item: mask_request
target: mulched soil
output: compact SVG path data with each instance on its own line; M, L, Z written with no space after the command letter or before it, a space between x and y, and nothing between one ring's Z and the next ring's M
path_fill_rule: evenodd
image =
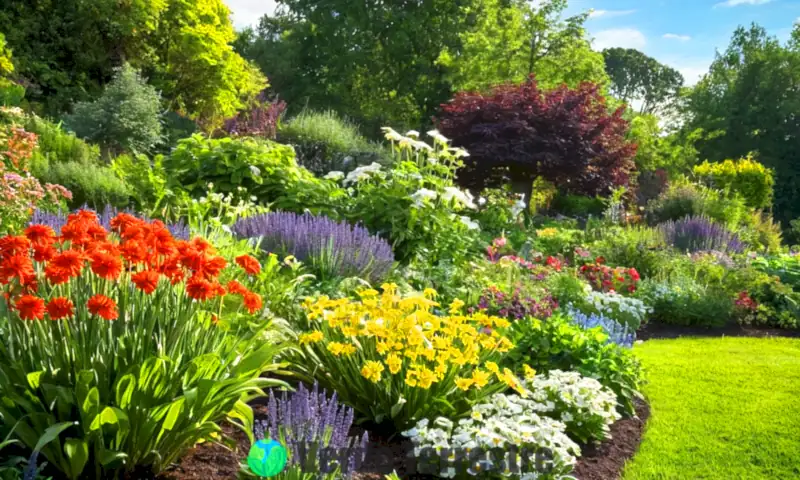
M613 480L618 478L625 463L631 458L638 448L645 423L649 415L649 406L643 401L637 401L636 407L637 417L620 420L611 427L612 439L596 446L587 446L583 448L583 453L577 464L574 475L580 480ZM180 463L158 476L155 480L226 480L236 478L240 463L244 461L249 449L249 443L245 435L239 430L229 425L224 425L223 430L237 441L237 449L232 451L221 446L212 444L204 444L197 446L181 459ZM426 475L416 474L414 466L408 455L412 448L410 441L401 437L388 438L379 436L371 436L369 449L363 464L354 476L355 480L383 480L385 475L396 471L401 478L419 480L433 478ZM256 418L263 417L266 413L263 407L255 407ZM154 478L151 476L137 476L138 479ZM352 433L361 435L357 430Z
M755 337L763 338L768 337L800 337L800 330L750 327L732 324L721 327L710 328L704 327L690 327L657 323L649 323L642 326L637 332L637 339L645 341L651 339L673 339L683 337Z

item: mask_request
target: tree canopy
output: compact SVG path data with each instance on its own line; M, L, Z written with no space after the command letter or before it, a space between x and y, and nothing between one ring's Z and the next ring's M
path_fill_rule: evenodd
M610 48L603 51L605 62L605 67L610 79L609 92L627 104L633 101L640 101L639 113L653 114L662 111L677 99L684 82L683 76L675 69L663 64L635 49L615 48Z

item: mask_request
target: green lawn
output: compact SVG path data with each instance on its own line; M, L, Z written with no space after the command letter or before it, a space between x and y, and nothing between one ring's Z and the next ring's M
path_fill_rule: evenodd
M625 468L624 480L657 479L779 479L800 478L800 339L711 338L707 339L684 339L648 341L634 348L647 369L649 384L644 388L652 410L640 450Z

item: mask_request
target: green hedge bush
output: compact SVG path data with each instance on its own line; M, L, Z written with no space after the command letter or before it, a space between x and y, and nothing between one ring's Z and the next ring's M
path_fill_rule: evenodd
M735 161L730 159L717 163L711 163L707 161L693 168L694 174L708 186L719 189L741 196L748 206L755 208L766 208L771 205L773 197L773 188L774 184L773 171L753 159L752 155Z

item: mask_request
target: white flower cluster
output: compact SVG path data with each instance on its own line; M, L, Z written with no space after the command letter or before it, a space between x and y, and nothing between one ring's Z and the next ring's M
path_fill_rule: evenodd
M480 477L489 472L527 480L543 478L563 478L571 472L580 448L565 433L565 423L536 414L538 405L534 400L514 395L495 394L486 403L473 406L470 417L458 421L457 425L441 417L431 424L426 420L421 420L412 430L402 433L414 442L414 453L418 459L432 452L449 455L446 459L434 458L434 464L441 467L437 473L440 477L453 478L458 472ZM505 452L505 456L501 458L491 454L490 450Z
M596 312L612 319L623 325L626 325L636 331L645 320L647 316L652 310L641 300L636 298L624 296L612 291L606 292L591 291L587 293L586 301Z
M577 372L568 372L554 370L545 375L537 375L532 379L524 381L524 385L530 392L530 399L535 402L537 412L563 422L567 427L567 433L583 442L594 440L603 440L610 437L610 425L621 418L617 410L617 399L615 394L595 379L583 376Z
M414 207L421 208L425 206L427 202L434 202L438 196L437 192L426 188L421 188L409 197L414 201Z
M362 181L371 178L372 176L381 172L381 165L375 162L371 163L373 164L358 167L349 173L347 175L344 180L344 185L348 185Z
M401 148L410 148L416 151L434 152L435 148L422 141L419 140L420 132L413 130L407 132L405 136L400 134L390 127L383 127L384 136L387 140L397 144ZM441 147L440 151L445 150L456 158L463 158L469 156L468 152L463 149L448 146L450 141L437 130L427 131L427 135L432 138L434 142L434 146ZM432 163L437 163L436 156L431 156L428 160Z

